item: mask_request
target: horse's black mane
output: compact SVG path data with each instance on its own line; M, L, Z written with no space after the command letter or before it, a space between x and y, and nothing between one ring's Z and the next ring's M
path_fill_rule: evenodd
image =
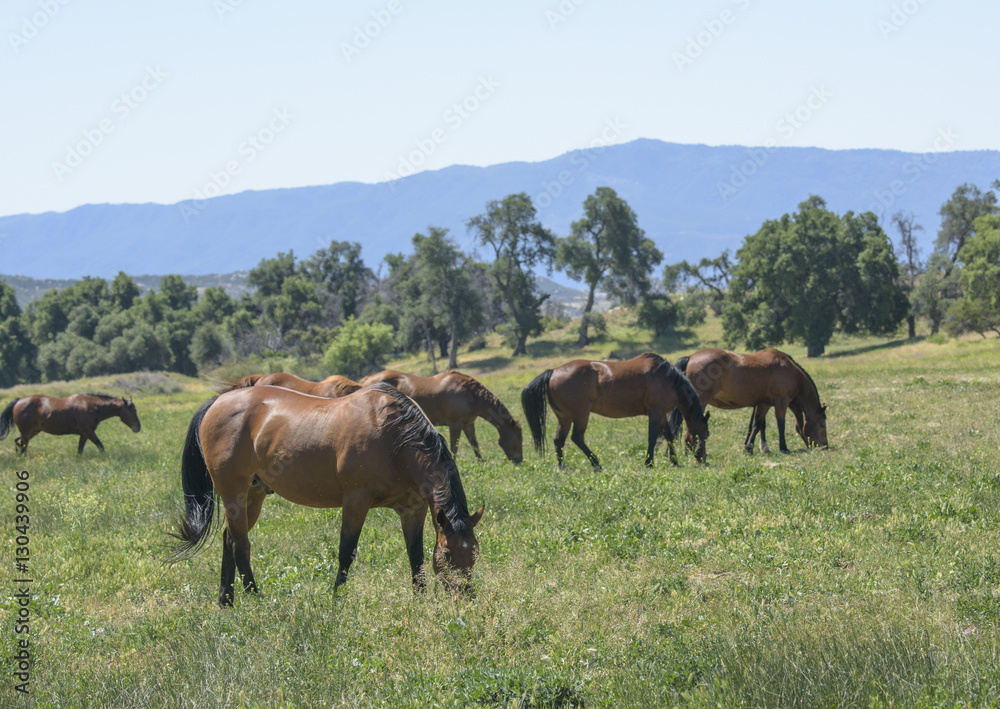
M813 391L816 397L817 406L822 406L818 390L811 376L805 369L788 354L784 353L788 358L806 377L813 389Z
M113 396L102 393L97 393L89 392L84 395L98 398L104 400L118 400L120 397Z
M686 408L693 412L700 412L704 416L699 396L688 378L668 361L656 353L647 353L640 355L654 362L653 372L665 376L668 382L682 399Z
M433 476L437 479L433 489L434 502L438 509L443 511L456 532L461 532L469 517L467 501L457 466L444 438L430 422L420 408L409 398L390 385L380 382L367 387L389 395L392 401L384 408L395 414L392 423L400 428L400 433L394 444L394 452L398 452L405 447L413 447L425 454L434 463Z
M500 412L502 420L507 423L513 421L513 417L507 408L499 398L483 384L474 378L470 376L452 369L451 373L458 374L476 394L484 399Z

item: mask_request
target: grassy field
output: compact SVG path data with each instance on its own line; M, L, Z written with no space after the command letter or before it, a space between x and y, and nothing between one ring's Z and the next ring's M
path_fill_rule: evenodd
M712 411L708 466L684 455L677 469L665 463L662 444L653 470L644 469L645 421L593 419L587 437L605 468L596 475L572 446L564 472L526 447L525 464L516 468L502 457L490 426L478 425L487 460L477 464L464 440L457 459L471 503L486 502L474 599L454 601L436 584L424 595L413 594L397 516L389 510L374 510L366 524L350 582L334 596L340 510L313 510L270 497L251 537L260 596L238 596L234 609L218 609L219 542L192 560L165 568L160 559L181 506L179 455L189 416L210 393L205 381L145 374L4 391L3 402L32 391L133 390L144 429L137 436L114 419L99 429L109 454L90 449L78 460L75 438L38 437L25 460L17 458L10 438L1 444L3 549L1 706L99 707L452 706L590 707L995 706L1000 690L1000 468L997 464L1000 381L1000 340L903 343L842 338L820 359L806 360L800 347L786 348L810 371L828 408L831 450L810 452L790 437L791 455L746 456L741 444L750 411ZM595 359L653 348L670 359L719 340L718 322L711 322L690 338L654 343L625 319L614 322L610 339L581 352L572 348L573 327L528 345L533 357L509 360L500 348L461 355L461 369L483 380L520 417L519 390L541 370L581 355ZM32 668L30 701L16 695L12 676L16 603L13 584L15 470L31 475ZM396 367L427 372L425 360L395 363Z

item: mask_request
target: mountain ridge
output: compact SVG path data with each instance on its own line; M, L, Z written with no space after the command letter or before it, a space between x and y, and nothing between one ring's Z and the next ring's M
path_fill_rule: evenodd
M513 161L485 167L454 165L382 183L344 182L327 185L242 191L202 201L85 205L67 211L0 216L0 272L49 279L67 279L90 275L108 278L121 270L131 273L226 273L250 269L262 259L290 249L303 258L334 240L361 242L364 261L374 269L387 253L409 252L412 235L432 225L448 228L460 247L470 252L476 246L464 225L469 218L484 211L486 202L516 192L527 192L536 204L540 221L560 235L568 233L570 223L580 217L583 199L601 185L613 187L636 210L640 225L666 255L666 262L714 257L726 248L735 249L765 221L792 211L811 194L819 194L835 212L877 210L888 230L888 217L898 209L912 210L926 230L920 234L923 251L928 251L939 222L938 210L960 183L971 182L985 189L1000 175L1000 151L968 151L916 153L870 148L831 150L820 148L713 146L670 143L639 138L631 142L574 151L540 162ZM11 249L19 243L32 243L32 249Z

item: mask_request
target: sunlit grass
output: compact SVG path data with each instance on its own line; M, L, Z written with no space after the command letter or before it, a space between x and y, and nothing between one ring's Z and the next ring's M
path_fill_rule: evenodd
M901 343L839 337L823 358L808 361L801 347L786 347L812 374L829 409L831 450L811 453L790 437L791 455L746 456L741 445L749 411L712 411L708 466L682 455L680 467L666 465L661 445L654 469L644 469L645 423L594 417L587 438L605 467L595 475L579 450L568 446L566 471L527 448L525 464L517 468L505 460L487 423L479 424L485 462L476 462L464 444L457 458L470 501L486 503L474 599L454 601L438 586L414 596L397 516L385 509L369 515L349 584L333 595L340 511L307 509L271 496L252 535L254 567L263 592L222 611L215 606L221 549L217 540L192 560L167 568L159 561L180 506L179 456L186 426L198 403L211 394L207 382L175 376L137 386L133 393L144 428L138 436L113 419L99 429L109 453L76 455L75 439L39 436L26 460L16 458L10 438L0 444L8 507L16 468L31 471L34 603L32 691L39 706L822 706L981 706L995 704L1000 682L1000 473L996 464L1000 347L998 339ZM494 390L518 417L520 388L540 371L572 358L654 350L672 359L706 344L722 345L717 320L692 333L655 343L626 317L611 317L607 339L576 351L573 325L528 344L535 357L513 360L499 341L460 357L460 367ZM3 401L31 392L118 391L114 377L9 390ZM4 667L11 667L13 590L5 583L0 603ZM425 357L392 363L394 367L427 374ZM16 701L9 677L0 684L0 706ZM7 514L2 535L10 559L14 530Z

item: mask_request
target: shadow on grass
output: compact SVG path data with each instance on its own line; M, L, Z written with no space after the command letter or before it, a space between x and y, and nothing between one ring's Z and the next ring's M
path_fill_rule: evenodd
M922 341L926 339L923 335L915 338L909 339L895 340L881 344L858 347L826 354L826 358L834 359L848 356L852 356L870 352L896 348L909 344L914 344Z

